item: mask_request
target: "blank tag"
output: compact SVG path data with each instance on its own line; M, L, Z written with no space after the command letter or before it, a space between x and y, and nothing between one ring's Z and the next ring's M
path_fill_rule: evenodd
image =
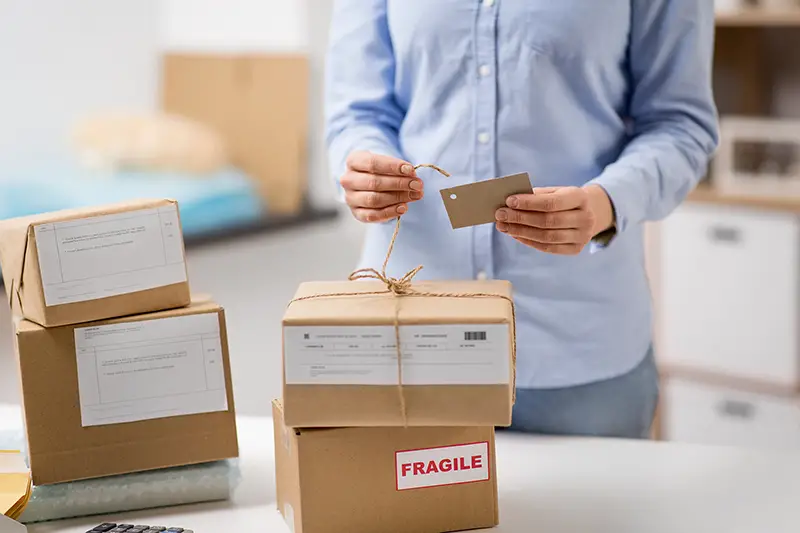
M498 209L505 206L508 197L518 194L532 194L533 191L528 173L522 173L455 187L441 190L440 192L453 229L466 227L496 222L495 214Z

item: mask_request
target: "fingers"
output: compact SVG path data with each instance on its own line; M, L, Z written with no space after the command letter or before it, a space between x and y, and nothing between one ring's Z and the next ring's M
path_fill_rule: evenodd
M542 244L579 244L582 246L591 239L588 231L575 229L544 229L523 225L497 222L497 230L516 238L516 237Z
M348 168L364 173L376 175L414 177L415 173L412 165L405 161L392 157L373 153L365 151L358 151L352 153L348 156L347 163Z
M381 209L402 204L421 199L421 193L415 191L401 192L374 192L346 190L345 197L347 203L350 207L355 208Z
M341 177L340 182L343 188L347 190L360 191L376 191L380 192L389 191L411 191L422 192L423 188L423 182L417 178L388 176L353 171L349 171Z
M505 222L511 224L517 224L546 229L578 229L592 226L591 215L590 211L577 209L559 212L520 211L508 208L500 208L495 215L498 222Z
M561 187L555 188L534 189L534 194L529 194L515 195L508 198L507 203L508 207L525 211L550 212L554 212L585 208L588 204L588 196L585 190L577 187Z
M513 237L519 242L525 245L538 250L542 252L559 255L579 255L585 246L576 243L570 244L554 244L542 243L518 237Z
M381 209L355 208L351 208L354 217L361 222L372 223L384 222L399 217L407 212L407 206L404 204L399 204Z
M423 195L423 182L417 178L412 166L406 162L398 159L362 151L353 153L347 158L348 171L339 179L345 191L345 199L356 219L362 222L373 223L384 222L399 217L408 211L408 203L422 199Z

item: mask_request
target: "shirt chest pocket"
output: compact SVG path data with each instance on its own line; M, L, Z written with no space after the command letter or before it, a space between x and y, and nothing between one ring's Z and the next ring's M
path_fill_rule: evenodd
M498 24L498 35L500 42L513 43L520 47L555 60L569 61L580 60L606 62L611 61L615 62L624 56L627 47L631 13L630 0L506 0L501 3Z

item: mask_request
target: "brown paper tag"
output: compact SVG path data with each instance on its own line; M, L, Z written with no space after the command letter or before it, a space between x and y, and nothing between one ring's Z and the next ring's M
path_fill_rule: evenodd
M498 209L505 206L508 197L517 194L531 194L533 191L528 173L521 173L512 175L440 190L442 198L453 228L454 229L496 222L495 214Z

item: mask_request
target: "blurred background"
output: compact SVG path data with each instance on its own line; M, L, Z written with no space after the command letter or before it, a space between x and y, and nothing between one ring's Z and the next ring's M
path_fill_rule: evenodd
M345 278L357 261L363 230L337 203L326 163L322 126L322 82L331 0L35 0L0 0L0 218L140 197L170 197L179 200L193 290L212 294L226 309L237 409L242 414L270 414L270 400L280 394L280 321L285 305L301 281ZM654 439L800 450L800 49L800 0L718 0L715 89L721 114L722 146L705 180L682 207L663 222L647 226L647 262L655 302L657 350L662 377L662 398ZM0 304L0 402L19 402L8 304Z

